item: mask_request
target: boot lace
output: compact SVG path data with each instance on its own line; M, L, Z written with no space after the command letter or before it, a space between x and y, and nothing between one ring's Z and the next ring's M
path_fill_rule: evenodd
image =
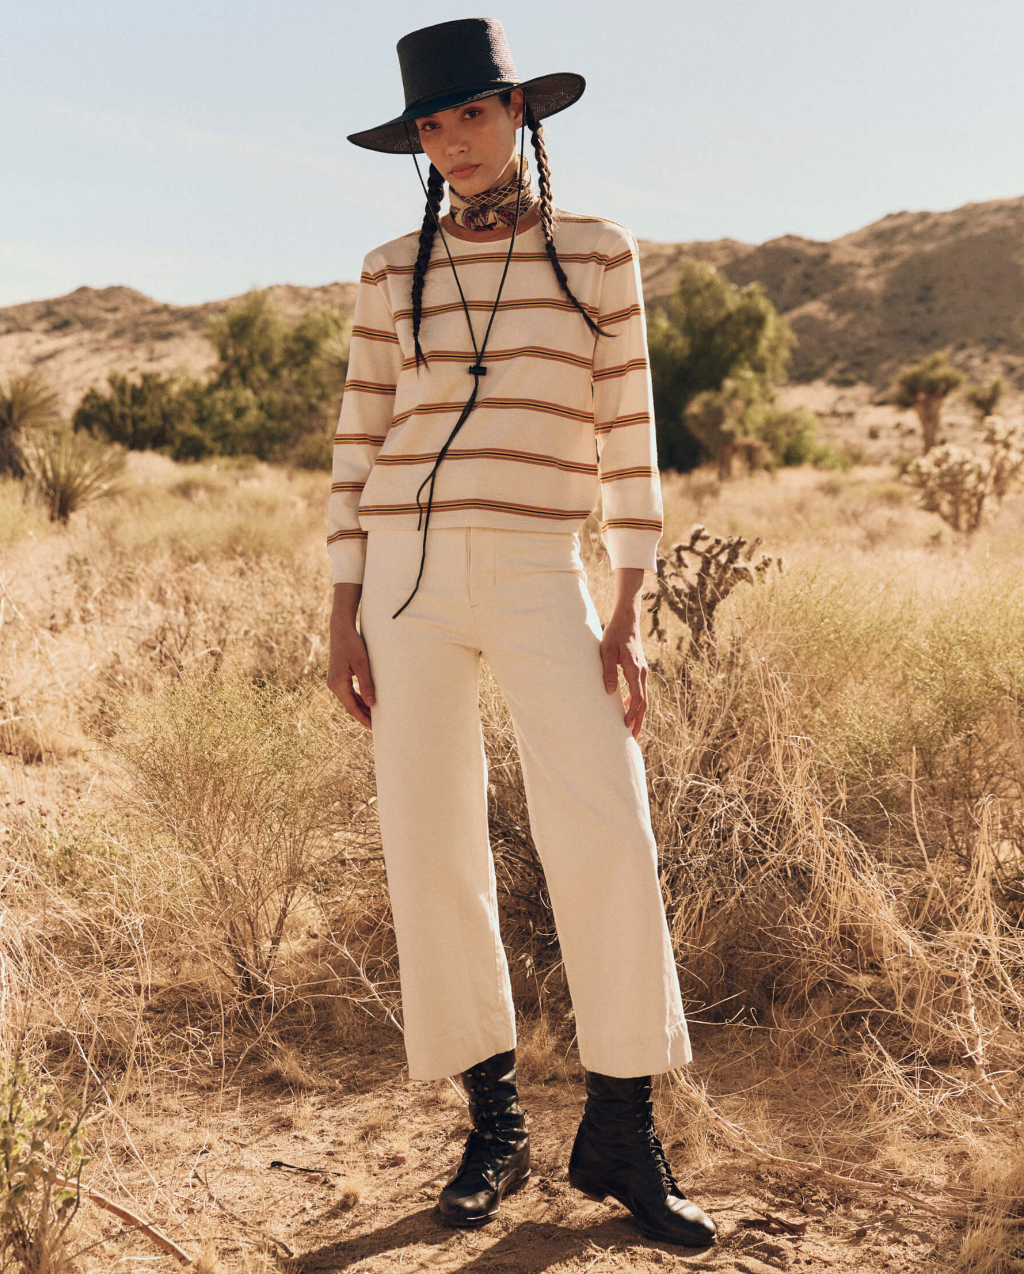
M649 1095L642 1095L637 1102L638 1131L651 1159L657 1168L667 1192L682 1196L683 1192L675 1178L655 1128L653 1114L653 1104Z
M683 1192L675 1178L664 1152L663 1147L652 1125L641 1129L650 1151L651 1155L657 1166L667 1191L681 1196Z
M493 1173L493 1160L496 1147L493 1138L487 1134L475 1129L470 1132L466 1142L460 1171L475 1170L489 1179Z

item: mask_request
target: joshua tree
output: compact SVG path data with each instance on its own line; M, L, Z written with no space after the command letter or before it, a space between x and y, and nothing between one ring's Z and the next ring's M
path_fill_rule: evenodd
M896 402L900 408L912 408L918 416L922 427L923 453L927 454L936 443L942 408L945 398L964 381L965 375L951 364L943 351L936 351L917 364L904 367L898 376Z
M1002 376L997 375L988 382L971 387L967 393L968 400L978 413L980 420L984 423L987 418L994 415L1004 392L1005 384Z
M715 460L720 482L731 477L734 457L739 452L745 452L749 464L755 461L768 450L764 443L751 435L746 424L746 415L756 389L747 381L737 378L727 378L720 389L703 391L691 399L684 412L683 419L689 432Z
M47 381L36 372L12 377L6 382L0 382L0 473L22 479L26 473L24 450L26 431L34 427L53 426L59 417L59 398Z

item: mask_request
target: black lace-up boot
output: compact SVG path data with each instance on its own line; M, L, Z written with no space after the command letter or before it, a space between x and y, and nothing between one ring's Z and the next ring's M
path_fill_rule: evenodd
M487 1059L462 1074L474 1127L470 1134L457 1172L440 1194L438 1206L443 1222L452 1226L471 1227L484 1224L496 1215L503 1196L521 1186L530 1176L529 1136L518 1100L515 1053L512 1049Z
M588 1071L586 1078L587 1099L583 1118L576 1137L569 1164L569 1182L573 1186L599 1201L610 1194L632 1212L642 1233L654 1239L698 1247L707 1246L715 1240L716 1226L695 1203L688 1200L675 1180L654 1127L651 1077L618 1079Z

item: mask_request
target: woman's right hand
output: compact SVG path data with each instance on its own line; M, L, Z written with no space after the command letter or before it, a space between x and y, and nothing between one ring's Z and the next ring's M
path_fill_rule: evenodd
M361 593L361 585L349 583L335 584L330 626L330 646L327 685L349 714L367 728L371 728L370 708L376 701L365 644L355 625L355 617ZM352 684L355 679L358 689Z

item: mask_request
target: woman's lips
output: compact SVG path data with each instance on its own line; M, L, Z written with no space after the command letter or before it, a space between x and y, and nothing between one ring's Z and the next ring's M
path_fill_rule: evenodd
M468 164L455 167L450 171L450 176L457 179L464 179L476 171L479 166L478 164Z

